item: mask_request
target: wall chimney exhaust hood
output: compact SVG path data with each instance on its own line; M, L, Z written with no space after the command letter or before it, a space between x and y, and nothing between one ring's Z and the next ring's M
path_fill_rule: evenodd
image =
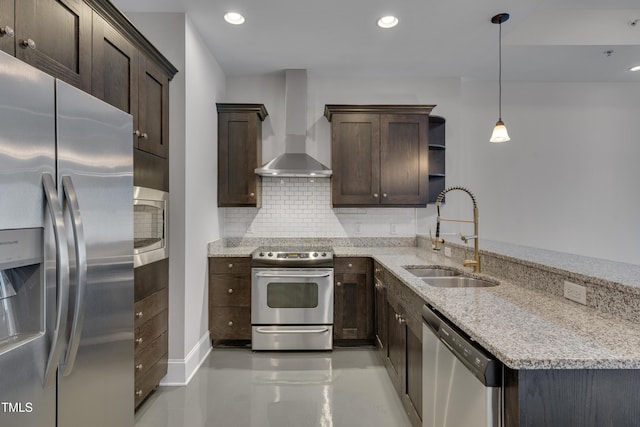
M307 127L306 123L307 103L307 74L305 69L285 70L285 127L286 131L285 152L255 170L256 175L265 176L294 177L329 177L333 174L330 169L306 153L306 135Z

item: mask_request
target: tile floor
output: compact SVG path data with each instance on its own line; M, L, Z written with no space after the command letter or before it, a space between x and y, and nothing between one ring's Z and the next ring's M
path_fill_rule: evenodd
M410 423L383 365L375 349L337 349L331 352L253 352L247 349L226 349L215 348L187 387L160 387L137 412L135 427L362 427L409 427Z

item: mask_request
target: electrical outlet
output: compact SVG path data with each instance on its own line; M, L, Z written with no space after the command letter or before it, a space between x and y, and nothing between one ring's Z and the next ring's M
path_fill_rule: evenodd
M445 247L444 249L444 253L445 257L451 257L451 248L449 247Z
M564 297L584 305L586 305L586 287L568 281L564 281Z
M397 234L397 224L390 224L390 234L394 235Z

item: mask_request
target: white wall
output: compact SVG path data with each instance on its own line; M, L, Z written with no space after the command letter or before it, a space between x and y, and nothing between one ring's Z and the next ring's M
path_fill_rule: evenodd
M487 141L497 117L496 83L469 82L463 85L462 160L462 180L472 188L478 197L480 217L480 236L488 239L631 263L640 264L640 192L637 187L640 182L640 83L503 83L503 117L512 139L509 144L492 144Z
M323 234L329 237L392 237L414 235L416 231L416 218L432 218L433 207L422 209L405 208L401 209L330 209L330 191L313 192L313 202L321 208L320 222L306 221L305 212L294 213L305 201L296 196L283 199L278 194L279 181L274 185L265 186L262 210L227 209L225 216L225 237L292 237L295 229L295 237L315 237ZM324 104L436 104L433 114L445 116L451 123L460 123L460 83L458 79L380 78L345 78L327 77L308 74L307 119L307 152L327 166L331 166L330 133L330 124L324 116ZM263 162L268 161L285 150L285 134L284 71L272 75L228 77L225 102L264 103L269 115L263 123ZM452 174L446 178L448 182L455 182L459 159L459 135L458 128L447 123L447 169ZM291 194L304 196L303 191L305 187L314 188L324 185L321 179L311 187L302 180L293 180L286 183L295 187Z
M128 16L140 30L179 70L170 85L170 236L169 333L169 371L162 384L185 384L204 358L210 346L208 331L207 243L220 238L216 188L217 140L216 100L224 95L225 76L213 56L207 49L188 17L179 13L133 13Z

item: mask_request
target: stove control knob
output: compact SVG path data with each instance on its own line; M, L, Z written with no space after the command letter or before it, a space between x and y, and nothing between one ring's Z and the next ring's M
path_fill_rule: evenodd
M318 253L316 252L314 252L313 255L313 257L318 257Z
M322 257L326 257L327 255L327 254L323 252L321 255Z
M273 255L272 251L271 253L270 251L268 254L269 257L272 257Z
M260 252L259 255L260 257L264 257L265 256L264 252Z

